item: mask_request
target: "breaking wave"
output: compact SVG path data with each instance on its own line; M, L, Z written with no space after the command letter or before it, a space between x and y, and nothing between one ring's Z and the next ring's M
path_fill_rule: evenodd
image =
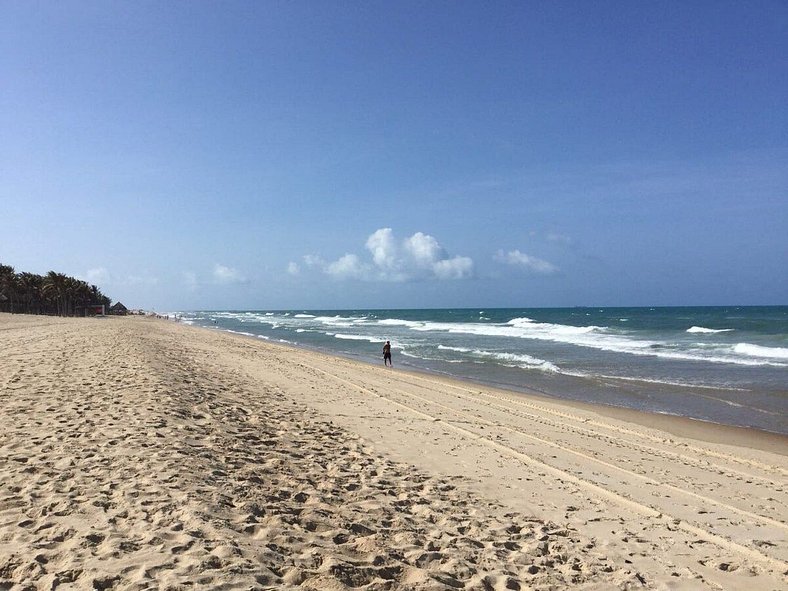
M768 347L745 343L738 343L733 348L735 353L752 357L788 360L788 348L772 347Z
M462 353L472 357L493 360L505 365L527 369L539 369L545 371L557 373L561 371L556 365L548 361L536 358L526 354L518 354L503 352L494 352L476 349L439 345L437 349L452 351Z
M693 326L686 330L687 333L712 334L732 331L734 329L713 329L697 326Z

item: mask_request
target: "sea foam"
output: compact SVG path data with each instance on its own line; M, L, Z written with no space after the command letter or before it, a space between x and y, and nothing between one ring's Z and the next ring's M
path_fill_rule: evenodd
M746 343L738 343L733 347L733 351L738 354L754 357L788 360L788 348L772 347L767 347Z
M657 340L649 340L633 337L621 332L611 331L608 327L595 325L579 326L537 322L527 317L519 317L503 323L409 321L397 319L382 320L379 324L403 326L418 332L443 332L454 334L541 340L611 352L668 359L754 366L767 365L782 367L786 365L777 361L785 359L777 348L776 354L767 354L775 348L748 349L746 342L737 350L727 345L688 344Z
M368 336L359 335L353 334L347 334L337 333L332 336L339 339L352 340L364 341L372 343L382 343L384 339L376 338Z
M485 358L501 362L505 365L510 365L527 369L539 369L544 371L560 373L561 370L554 363L525 354L519 354L503 352L497 352L461 347L456 347L439 345L437 349L467 354L472 357Z

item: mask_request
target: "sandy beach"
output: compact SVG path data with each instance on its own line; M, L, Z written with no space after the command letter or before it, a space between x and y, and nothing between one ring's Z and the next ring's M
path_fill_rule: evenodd
M788 437L670 417L558 401L405 371L375 366L226 333L141 317L81 319L0 315L0 589L468 589L674 589L775 590L788 588Z

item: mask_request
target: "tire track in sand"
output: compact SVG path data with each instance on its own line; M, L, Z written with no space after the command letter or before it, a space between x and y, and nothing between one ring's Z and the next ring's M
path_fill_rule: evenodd
M645 438L660 444L664 444L664 440L641 431L637 431L581 417L535 404L508 397L502 397L477 390L446 384L458 390L473 393L472 396L457 394L457 396L472 403L479 404L478 395L494 401L503 399L507 402L533 410L535 412L521 411L513 411L510 407L494 402L484 403L488 406L494 407L504 412L532 420L565 432L581 432L592 437L600 434L584 425L591 425L634 437ZM605 434L605 438L612 442L617 442L622 447L634 448L665 459L674 459L702 470L726 476L736 475L742 478L757 480L767 483L769 479L759 475L716 464L709 460L700 460L691 456L641 443L633 439ZM749 465L768 472L788 476L788 471L753 460ZM687 445L688 448L719 459L732 459L737 462L739 459L699 447ZM534 413L540 411L574 423L570 426L558 419L551 421ZM424 387L433 392L444 395L447 393L436 387ZM416 383L401 379L397 381L419 388ZM421 381L432 384L442 385L444 384L426 379Z
M506 398L507 402L555 416L561 419L567 419L579 424L583 424L640 438L645 438L657 443L664 443L661 439L647 433L576 416L570 413L550 408L546 406L514 398ZM788 478L788 470L763 463L751 458L742 458L686 443L686 448L697 454L716 458L739 464L755 467L768 473L775 473ZM422 383L429 383L440 387L447 386L457 390L463 391L495 399L496 396L476 389L472 389L447 382L439 382L426 378L410 375L407 376ZM673 452L665 452L674 454L683 459L693 460L693 458ZM758 476L742 472L742 476L759 478ZM400 381L414 385L414 383L398 378ZM473 396L467 399L473 400Z
M560 481L571 483L590 492L600 498L608 500L642 515L661 521L667 526L673 527L733 552L765 565L779 573L785 573L788 569L788 563L727 539L720 535L694 525L603 487L539 460L501 443L483 436L471 430L452 423L381 394L364 386L312 365L302 362L298 364L329 377L367 394L386 400L390 403L425 419L439 421L445 426L463 435L484 445L495 449L528 465L545 471ZM417 395L398 389L400 393L410 398L415 398L431 404L436 404ZM437 403L453 413L461 415L470 415L465 412L456 410ZM735 507L727 507L733 511L737 511ZM640 476L635 473L630 473L634 476ZM474 421L479 420L473 416Z

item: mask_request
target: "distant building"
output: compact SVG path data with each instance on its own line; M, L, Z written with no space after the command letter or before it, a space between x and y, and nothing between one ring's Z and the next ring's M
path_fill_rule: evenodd
M120 315L125 315L128 313L128 309L120 302L113 304L109 309L109 314Z

